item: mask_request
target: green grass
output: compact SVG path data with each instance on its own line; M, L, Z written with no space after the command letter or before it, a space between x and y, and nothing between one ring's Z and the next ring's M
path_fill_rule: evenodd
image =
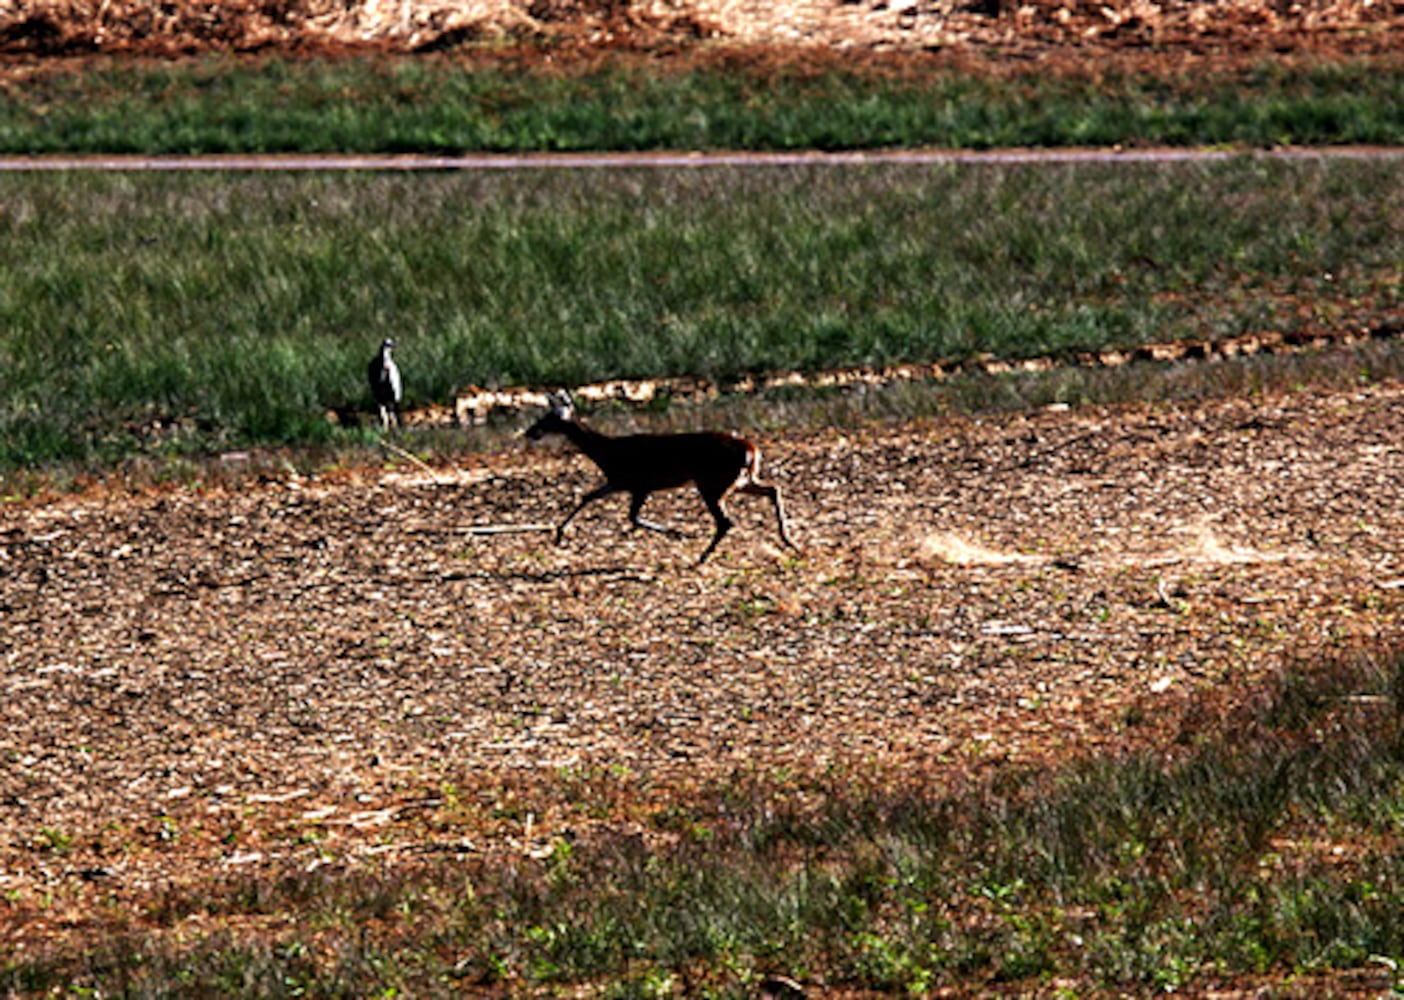
M34 469L64 462L100 466L134 456L194 456L245 445L327 447L367 440L324 419L331 407L367 408L364 366L383 335L398 338L410 405L447 401L464 385L577 384L603 378L689 374L722 377L748 371L1054 354L1266 330L1368 328L1400 321L1404 177L1392 163L1242 159L1207 164L726 169L407 175L104 174L11 175L0 178L0 347L0 470Z
M131 995L285 995L291 987L316 996L450 995L471 989L549 995L589 984L602 996L668 995L670 985L697 996L750 996L760 972L777 969L834 985L911 995L950 985L972 991L1072 984L1077 991L1146 995L1243 977L1281 983L1351 970L1370 976L1375 996L1404 986L1404 856L1396 849L1404 827L1404 658L1380 649L1296 664L1247 704L1221 714L1211 700L1190 708L1172 745L1052 768L1007 768L979 784L891 788L882 778L843 773L790 784L743 774L684 805L659 806L625 774L578 775L520 792L523 810L552 795L627 805L644 817L645 836L606 832L556 844L547 858L506 863L463 860L397 868L287 872L170 889L156 900L90 937L84 951L12 956L0 970L0 985L23 992L75 987Z
M422 152L699 149L859 149L924 146L975 148L1007 146L1399 143L1404 140L1404 61L1382 58L1324 64L1273 60L1245 70L1129 74L1110 66L1094 76L1037 71L989 74L936 65L898 73L848 66L700 64L684 71L618 63L549 73L423 57L327 60L213 58L153 65L114 60L36 74L0 95L0 153Z

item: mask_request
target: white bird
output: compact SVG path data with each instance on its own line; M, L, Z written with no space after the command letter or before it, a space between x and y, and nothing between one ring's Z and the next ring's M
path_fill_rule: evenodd
M400 372L390 353L396 345L393 340L387 338L382 343L379 351L369 364L368 375L372 396L377 404L383 429L399 426L399 408L402 398L402 384Z

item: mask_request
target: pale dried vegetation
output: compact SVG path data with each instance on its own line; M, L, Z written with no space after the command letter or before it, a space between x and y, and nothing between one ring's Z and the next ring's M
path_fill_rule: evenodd
M0 47L14 52L185 52L206 49L306 51L345 48L415 51L519 43L654 50L705 43L758 47L917 50L969 46L1030 53L1072 47L1139 50L1147 46L1180 46L1196 52L1226 46L1276 52L1325 46L1362 51L1387 51L1404 12L1397 0L1211 0L1111 0L1104 4L1073 0L797 0L781 3L747 0L462 0L251 0L234 3L156 2L152 0L3 0L0 4Z

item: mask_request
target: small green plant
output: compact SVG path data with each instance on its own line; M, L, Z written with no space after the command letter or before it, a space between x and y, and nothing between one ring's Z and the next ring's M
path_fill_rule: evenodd
M45 849L56 854L67 854L73 846L73 839L71 835L55 828L45 827L40 830L40 839Z

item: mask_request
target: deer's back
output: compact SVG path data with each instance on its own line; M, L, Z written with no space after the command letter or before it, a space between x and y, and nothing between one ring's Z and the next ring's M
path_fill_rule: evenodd
M698 432L679 434L639 434L610 439L610 445L598 455L591 455L612 484L626 489L657 490L681 487L691 483L729 486L747 465L752 445L736 435L718 432Z

